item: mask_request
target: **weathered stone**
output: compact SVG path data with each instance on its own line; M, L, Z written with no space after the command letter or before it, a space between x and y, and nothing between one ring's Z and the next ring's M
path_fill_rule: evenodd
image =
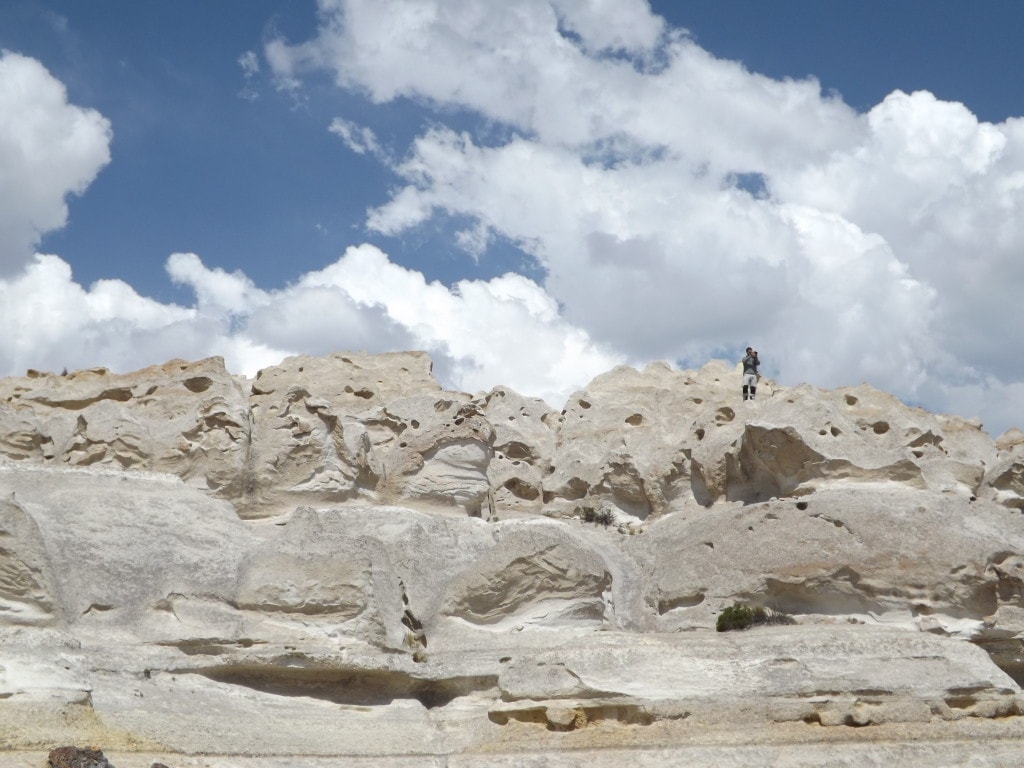
M493 455L487 469L493 507L507 514L516 513L538 514L542 512L546 503L543 497L543 483L551 468L556 438L561 421L560 415L541 400L523 397L501 386L487 394L482 403L483 410L494 431Z
M154 760L173 755L214 768L273 765L512 765L538 755L576 756L590 768L639 761L652 750L698 764L751 764L771 751L773 764L794 765L784 744L823 748L836 764L916 764L906 756L925 740L943 741L951 761L997 765L1024 736L1020 682L1024 677L1023 436L1012 430L993 442L976 423L913 409L865 385L832 391L762 382L755 402L742 402L735 367L715 360L698 371L616 368L573 395L562 413L501 387L476 397L439 388L424 354L293 357L251 381L229 376L220 361L173 362L123 376L100 370L0 380L0 736L0 768L59 743L96 744ZM716 616L737 602L784 614L792 623L716 633Z
M245 490L247 454L250 434L248 396L239 380L227 373L220 357L192 363L177 360L121 376L98 368L60 376L49 374L0 380L0 454L13 461L60 466L162 471L176 474L192 484L223 498L239 499Z
M104 756L102 751L97 748L82 748L71 746L67 746L51 750L48 756L48 763L51 768L113 768Z

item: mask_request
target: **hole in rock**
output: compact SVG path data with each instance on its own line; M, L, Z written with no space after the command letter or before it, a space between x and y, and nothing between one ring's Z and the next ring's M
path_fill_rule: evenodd
M863 583L858 572L843 566L831 574L824 574L801 579L797 581L785 581L770 577L766 578L763 592L750 597L761 603L772 606L774 610L793 616L811 614L838 616L853 614L880 613L885 612L884 603L885 595L879 596L873 588Z
M446 705L458 697L493 689L497 684L497 677L488 675L456 677L438 680L424 680L403 672L380 670L361 670L308 667L253 666L239 665L215 667L194 671L216 682L243 687L273 695L289 697L309 697L344 705L371 706L387 705L398 699L415 699L429 709ZM171 670L177 674L193 670ZM311 661L302 657L301 661Z
M1020 686L1024 686L1024 642L1016 638L1001 640L995 640L977 643L989 656L995 665L1016 682ZM955 696L963 697L971 695L971 691L967 689L949 691Z
M532 452L529 446L521 442L516 441L512 441L503 446L499 447L509 459L527 459L532 458Z
M99 400L112 400L118 402L129 402L133 397L132 390L128 387L122 387L102 391L94 401L74 401L66 403L65 407L76 409L80 408ZM83 404L78 406L78 402Z
M412 612L406 609L400 622L409 629L413 631L421 631L423 628L422 624L415 616Z
M632 426L638 426L642 424L643 418L641 414L633 414L625 419L625 423L626 423Z
M800 501L796 503L796 506L798 510L806 510L808 507L808 502L804 501Z
M695 433L697 437L698 440L702 440L705 436L705 430L702 428L698 428Z
M219 642L196 639L192 640L165 644L172 647L176 647L180 652L188 656L218 656L234 652L238 647L247 648L252 647L254 640L243 640L235 642Z
M688 608L694 607L703 603L705 599L704 593L700 592L690 595L683 595L670 598L664 598L658 601L658 611L659 615L663 615L675 609Z
M977 704L978 700L972 696L954 696L945 699L945 703L952 709L968 710Z
M859 400L855 396L851 395L845 395L845 401L848 406L853 406L858 404Z
M213 383L212 379L200 376L202 377L194 377L187 379L183 382L184 386L190 391L197 393L205 391L211 387Z
M841 430L838 428L834 426L830 427L830 431L833 436L837 436L841 434Z
M879 434L879 435L887 433L889 430L889 423L882 421L880 421L873 424L872 428L875 434Z
M565 499L571 501L579 500L585 497L589 491L589 484L584 480L577 477L572 477L563 487L560 495Z
M518 478L511 478L503 484L504 488L512 493L513 496L529 501L536 500L540 495L540 491L532 485Z
M578 402L581 408L586 409L592 408L591 407L591 403L585 400L581 399Z

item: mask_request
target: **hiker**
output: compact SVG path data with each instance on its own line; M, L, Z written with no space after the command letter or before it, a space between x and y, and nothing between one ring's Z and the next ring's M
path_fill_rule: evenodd
M757 382L759 378L758 367L760 363L758 356L758 352L750 347L746 347L746 356L742 359L743 371L743 384L742 389L744 401L754 399L757 387Z

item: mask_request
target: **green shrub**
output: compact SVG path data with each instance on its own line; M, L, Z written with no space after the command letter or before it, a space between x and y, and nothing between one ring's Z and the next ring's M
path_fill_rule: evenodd
M733 605L722 610L717 620L716 629L720 632L745 629L753 625L755 620L755 611L751 608L745 605L738 603L734 603Z

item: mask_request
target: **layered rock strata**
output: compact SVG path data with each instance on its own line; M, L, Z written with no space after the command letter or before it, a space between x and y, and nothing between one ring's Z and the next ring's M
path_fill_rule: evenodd
M377 760L374 765L491 765L554 752L592 766L621 761L624 749L712 750L720 764L742 764L750 738L775 750L775 763L796 765L827 743L835 760L925 760L920 735L994 766L1024 734L1020 682L1024 677L1024 436L1014 429L993 442L976 423L913 409L867 386L828 391L763 382L756 402L741 402L738 372L718 361L696 371L614 369L571 397L561 412L502 387L475 395L441 390L421 353L292 358L250 380L228 375L218 359L170 363L123 376L98 370L0 380L0 745L0 767L21 765L61 743L100 744L118 767L146 754L167 764L240 765L236 760ZM735 601L764 607L795 622L731 633L715 633L716 616Z

